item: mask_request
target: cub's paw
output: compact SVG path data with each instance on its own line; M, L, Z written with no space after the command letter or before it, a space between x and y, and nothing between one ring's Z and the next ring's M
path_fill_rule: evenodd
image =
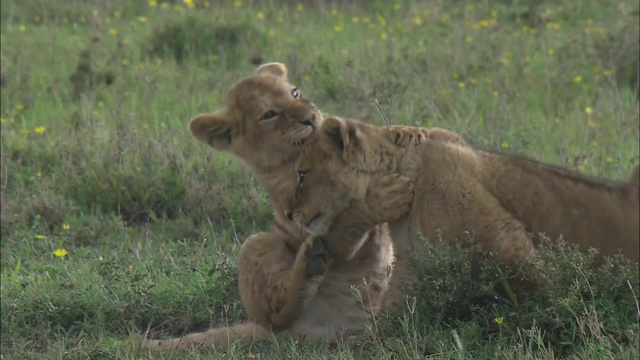
M407 147L411 145L418 145L425 142L429 135L428 133L428 129L424 128L408 126L398 125L394 125L389 127L389 129L391 134L392 142L396 145L400 147Z
M408 214L413 200L413 183L409 178L396 174L392 174L379 177L372 181L369 186L366 196L366 202L372 217L377 223L396 220Z
M307 240L306 245L305 255L307 262L307 273L308 277L323 277L326 273L332 258L328 250L326 242L323 237L317 236Z

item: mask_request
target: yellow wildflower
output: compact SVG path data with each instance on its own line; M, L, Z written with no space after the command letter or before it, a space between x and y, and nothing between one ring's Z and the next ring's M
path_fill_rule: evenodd
M506 140L502 142L500 146L502 147L500 148L507 149L509 148L509 144Z
M67 250L63 248L59 248L59 249L54 250L53 255L57 257L63 257L67 255Z
M156 7L157 5L157 1L155 0L149 0L148 3L150 7Z
M593 111L591 107L586 107L584 110L587 115L591 115Z
M117 36L118 31L116 29L112 28L109 29L110 34L115 36L116 34Z
M302 4L298 4L296 8L297 8L297 11L302 11L304 10L304 6Z
M41 239L45 239L47 237L43 235L35 235L35 238L41 240Z
M614 161L613 157L606 157L606 162L609 163L613 163Z
M548 55L553 55L555 53L554 49L549 49L548 51Z
M19 103L20 104L16 104L15 107L16 110L20 111L24 109L24 105Z
M412 18L414 24L418 26L422 25L423 21L421 17L419 16L414 16L413 19Z
M502 325L504 321L504 317L501 316L496 318L495 317L494 321L498 326L502 326Z
M43 134L46 130L46 127L42 126L39 126L34 129L35 133L39 134Z
M70 230L70 225L66 223L63 223L62 226L63 230L68 231Z
M380 34L380 39L383 40L383 41L387 39L387 36L386 32L384 32Z
M352 22L354 23L358 23L360 21L359 17L355 16L354 15L351 19Z
M464 89L466 85L464 82L458 82L458 87L462 89Z
M256 360L256 355L250 352L250 353L247 354L247 358L250 359L254 360L255 358Z
M237 7L241 7L243 3L242 0L235 0L234 2L234 6Z
M263 12L259 12L256 14L256 18L260 20L262 20L266 17L265 16Z
M342 27L338 25L337 24L334 28L335 33L336 32L340 32L342 31Z
M580 83L582 81L582 77L579 75L575 75L572 79L573 82L576 83Z
M194 0L183 0L183 3L188 6L186 7L192 8L196 7L195 6L194 2L192 1Z
M143 16L139 16L138 19L138 21L143 23L147 22L147 18Z
M26 30L26 26L21 24L19 27L19 29L21 32L25 32Z

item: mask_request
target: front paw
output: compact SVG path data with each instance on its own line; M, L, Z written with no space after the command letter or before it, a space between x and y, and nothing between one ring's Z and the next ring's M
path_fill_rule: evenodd
M425 142L428 136L428 129L424 128L408 126L398 125L389 126L389 130L391 134L392 142L396 145L400 147L407 147L411 145L418 145Z
M379 177L370 184L367 199L368 207L372 217L378 222L382 222L393 221L401 218L409 213L413 199L413 183L409 178L396 174L392 174Z
M328 250L326 242L322 236L316 236L307 241L307 247L305 251L305 255L307 262L307 273L308 277L323 277L326 273L332 258Z

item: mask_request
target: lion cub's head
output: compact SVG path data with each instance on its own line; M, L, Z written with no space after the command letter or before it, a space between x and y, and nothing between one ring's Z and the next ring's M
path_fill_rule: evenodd
M369 183L377 170L376 166L380 157L376 156L378 146L373 126L329 116L319 129L319 133L308 140L302 150L295 166L298 178L296 189L288 204L288 217L314 235L324 235L337 215L348 207L352 202L364 200Z
M223 107L215 112L198 115L190 121L189 128L194 137L216 149L234 154L254 168L276 166L296 159L302 144L314 131L322 121L322 114L311 102L304 98L299 90L288 82L286 67L280 63L268 63L259 67L254 74L235 83L230 89Z

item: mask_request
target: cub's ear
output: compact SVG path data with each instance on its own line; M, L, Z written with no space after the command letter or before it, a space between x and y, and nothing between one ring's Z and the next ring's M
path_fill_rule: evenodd
M350 145L355 145L357 141L356 132L356 128L353 123L349 120L342 119L338 117L327 117L322 123L320 130L340 152L345 152Z
M223 151L227 150L231 145L235 130L234 123L226 117L225 113L221 110L211 113L201 114L193 118L189 124L189 129L194 137L203 142L218 150Z
M256 69L256 74L261 75L270 75L278 77L287 80L288 73L285 65L281 63L277 62L270 62L272 63L267 63L260 66Z

